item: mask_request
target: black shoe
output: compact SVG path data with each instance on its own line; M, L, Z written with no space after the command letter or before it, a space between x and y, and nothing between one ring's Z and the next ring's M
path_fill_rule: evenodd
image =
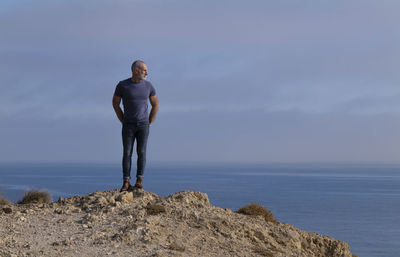
M123 185L120 190L120 192L128 191L129 187L131 187L129 180L130 179L124 179L123 181Z
M138 177L136 182L134 186L136 188L142 189L143 187L143 181L142 177Z

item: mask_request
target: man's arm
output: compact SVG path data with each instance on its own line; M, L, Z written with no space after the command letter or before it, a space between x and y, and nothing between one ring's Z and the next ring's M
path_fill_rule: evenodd
M152 106L149 118L149 125L151 126L155 119L159 108L159 104L157 95L153 95L155 96L150 96L149 98L151 106Z
M120 109L121 97L114 95L112 100L112 104L115 112L117 116L121 123L123 122L123 115L124 117L123 112L121 108Z

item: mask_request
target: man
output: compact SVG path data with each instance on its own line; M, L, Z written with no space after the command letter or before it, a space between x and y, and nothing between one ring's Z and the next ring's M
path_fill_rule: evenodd
M112 102L115 112L122 125L123 158L122 162L123 174L123 183L121 191L134 190L130 183L130 179L132 155L134 143L136 139L137 163L136 183L133 187L142 188L144 170L146 163L146 149L149 132L149 128L153 123L159 108L157 95L153 86L149 81L145 80L148 73L146 64L142 61L138 60L131 65L132 77L119 82L115 90ZM148 109L148 99L152 107L149 116ZM123 102L124 112L120 109L121 98Z

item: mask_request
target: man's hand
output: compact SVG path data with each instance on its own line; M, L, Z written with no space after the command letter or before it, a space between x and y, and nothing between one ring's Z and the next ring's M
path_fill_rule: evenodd
M157 95L153 95L155 96L150 96L149 99L150 103L152 107L150 112L149 121L149 126L153 126L152 125L155 119L159 108L159 104Z
M117 96L114 95L112 100L112 104L115 112L117 116L121 123L123 123L123 112L121 108L120 109L121 97Z

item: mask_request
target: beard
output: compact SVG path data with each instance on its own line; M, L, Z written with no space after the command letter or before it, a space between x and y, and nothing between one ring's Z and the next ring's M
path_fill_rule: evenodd
M148 75L139 74L139 78L142 80L145 80L147 76Z

